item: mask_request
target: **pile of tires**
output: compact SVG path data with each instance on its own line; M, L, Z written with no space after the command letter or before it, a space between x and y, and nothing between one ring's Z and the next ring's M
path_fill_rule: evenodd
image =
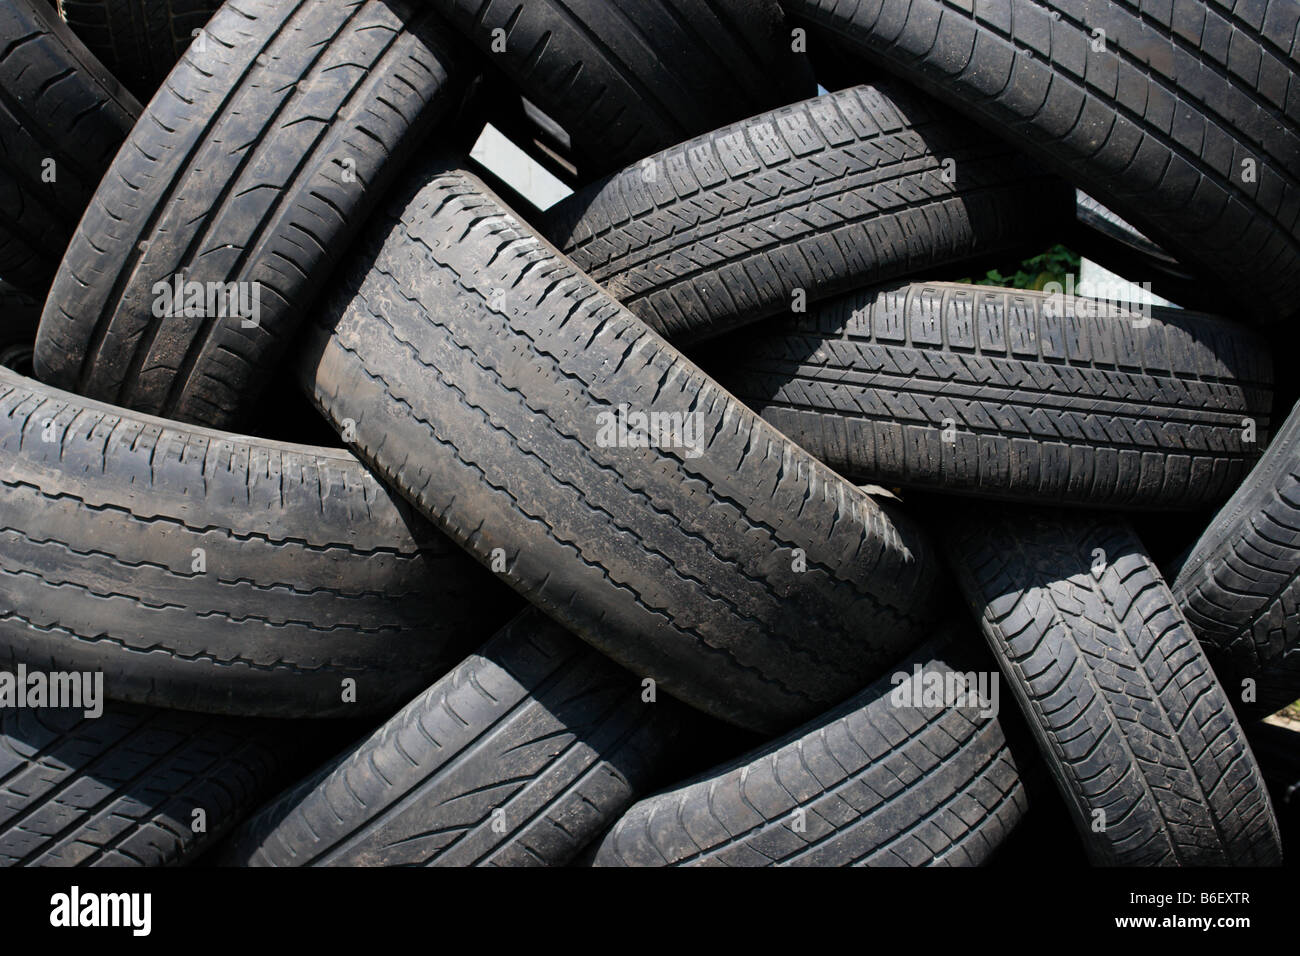
M1012 0L975 6L923 0L9 0L0 11L0 861L6 865L909 866L1013 863L1028 820L1068 816L1081 856L1098 865L1277 865L1283 850L1267 773L1278 727L1255 757L1256 729L1300 697L1300 395L1282 371L1300 288L1300 9L1290 0L1156 4L1127 0ZM1169 305L982 279L1062 243L1163 294ZM491 127L568 194L547 205L474 149Z

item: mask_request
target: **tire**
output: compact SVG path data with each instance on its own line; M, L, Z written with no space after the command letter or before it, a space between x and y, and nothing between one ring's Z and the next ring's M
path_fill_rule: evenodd
M935 582L930 547L905 519L892 516L753 415L622 308L504 208L473 176L440 159L419 172L352 259L341 287L312 330L300 368L301 381L336 428L349 421L358 453L449 535L560 624L679 699L747 729L777 733L837 703L910 648L934 616L927 603ZM619 423L638 409L660 414L658 435L633 425L621 436ZM632 446L654 436L657 447Z
M800 293L810 301L899 277L953 267L977 258L1028 251L1073 217L1073 192L1062 182L1045 176L1015 152L937 104L893 84L857 87L790 106L709 134L666 151L563 200L550 210L544 226L548 236L586 273L656 331L678 343L692 342L800 306Z
M901 706L894 693L920 668L920 681L949 680L971 668L992 669L992 661L949 638L925 645L889 679L881 679L842 706L784 737L729 764L635 804L602 840L593 860L595 866L888 866L981 865L988 862L1025 813L1028 804L1016 758L997 719L978 706Z
M9 283L0 281L0 367L7 368L22 374L30 375L34 340L36 336L41 310L41 303Z
M1136 258L1147 263L1151 269L1176 270L1179 266L1176 259L1122 218L1079 189L1077 195L1076 216L1081 225L1126 248Z
M1294 80L1300 47L1300 7L1290 0L1153 4L1134 0L1008 0L989 8L930 0L784 0L790 16L835 33L863 54L962 110L1031 153L1198 270L1228 286L1259 319L1275 320L1295 314L1300 290L1300 102Z
M251 716L353 716L399 705L452 664L502 620L489 610L507 597L483 571L384 489L351 454L192 429L90 402L0 370L0 666L103 672L107 696L136 703ZM355 681L355 704L343 699L346 679Z
M259 394L322 284L333 273L360 224L401 165L463 92L444 26L422 4L406 0L247 1L223 6L206 26L206 51L193 50L178 64L104 180L65 257L45 307L34 360L38 377L58 387L120 406L188 422L226 428L244 423L259 406ZM229 283L239 302L195 303L184 290L186 309L166 314L180 275L189 283Z
M1173 593L1242 716L1263 717L1300 698L1300 439L1300 409L1293 409L1260 461L1201 536L1174 581ZM1243 700L1246 679L1255 681L1255 701Z
M165 866L190 862L240 822L277 783L289 762L285 736L264 722L245 721L111 703L98 718L86 718L83 710L0 708L0 866ZM196 810L201 810L206 832L195 833Z
M221 5L220 0L60 0L60 11L65 21L93 53L140 99L148 101L203 27Z
M141 111L138 103L103 67L59 19L50 5L39 0L10 0L0 7L0 273L7 281L31 293L43 296L73 233L101 179Z
M817 87L807 57L793 53L792 32L775 0L432 0L431 5L457 27L518 90L567 134L566 156L584 177L604 174L675 143L745 116L814 95Z
M1248 331L1211 317L1155 306L1148 310L1066 295L943 283L915 283L859 292L740 334L717 347L719 379L732 393L821 461L850 478L985 497L1131 508L1190 509L1225 499L1248 471L1267 432L1273 367L1267 345Z
M556 866L568 863L654 781L667 761L685 713L670 701L644 703L638 680L530 608L371 735L258 813L236 836L221 860L226 865L277 866Z
M1120 276L1135 279L1147 292L1188 309L1216 314L1234 315L1243 311L1239 300L1230 295L1232 290L1217 283L1211 277L1198 275L1119 216L1080 190L1077 194L1076 222L1060 236L1063 243L1079 255Z
M1028 720L1095 865L1276 865L1281 857L1278 828L1264 783L1230 704L1161 576L1128 526L1107 516L1057 515L1022 509L948 515L946 542L960 588L978 618L1004 676Z

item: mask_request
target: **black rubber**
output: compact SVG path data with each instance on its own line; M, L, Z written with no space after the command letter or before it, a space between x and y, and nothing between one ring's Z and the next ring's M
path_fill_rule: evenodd
M418 0L244 0L225 4L205 27L206 50L192 49L171 74L108 173L68 250L46 303L34 363L42 381L103 401L170 418L225 428L241 424L260 407L259 396L281 354L368 212L431 128L454 109L464 91L446 27ZM195 302L197 315L154 315L168 304L158 283L175 285L177 276L198 283L232 283L250 312L255 289L260 309L255 321Z
M1059 235L1061 243L1083 258L1135 283L1153 295L1185 308L1223 315L1249 314L1233 294L1234 290L1220 283L1213 277L1190 268L1108 208L1079 189L1075 223Z
M1293 409L1260 461L1201 536L1173 582L1173 592L1230 697L1243 715L1262 717L1300 698L1300 409ZM1252 701L1242 700L1247 678L1255 683Z
M1030 724L1095 865L1274 865L1281 861L1278 827L1264 783L1231 705L1165 583L1128 525L1107 516L1055 514L1021 509L947 513L944 538L960 586L1000 664L1005 679Z
M371 735L270 804L236 834L220 861L227 865L280 866L338 865L347 866L554 866L567 864L638 796L659 779L673 751L685 711L668 698L646 703L637 679L530 609Z
M1292 0L1162 0L1006 0L990 5L941 0L784 0L789 15L835 33L863 54L954 105L1039 158L1188 263L1233 289L1247 313L1271 321L1295 314L1300 296L1300 84L1296 65L1300 50L1300 6Z
M513 596L377 482L351 454L187 428L78 398L0 370L0 668L20 662L45 669L103 671L108 696L144 704L256 716L351 716L399 705L453 663L508 615ZM343 680L355 680L355 704L345 700Z
M916 283L861 291L811 309L807 314L773 320L718 343L716 361L700 358L727 389L816 457L849 478L1015 500L1142 508L1190 509L1227 498L1249 469L1267 438L1273 367L1268 346L1250 331L1208 316L1158 306L1145 310L1064 295L948 283Z
M141 110L134 98L112 77L58 17L50 4L35 0L8 0L0 6L0 277L26 290L43 296L74 231L100 181Z
M1039 251L1054 229L1073 219L1074 194L1064 182L1046 176L1017 152L940 105L893 81L875 86L860 86L790 106L706 135L649 158L560 202L547 213L546 233L586 273L655 330L676 342L689 342L797 307L796 290L809 302L879 282L952 267L970 259Z
M304 385L335 426L351 418L359 454L461 545L486 564L497 550L503 579L559 622L639 675L657 679L665 691L725 720L763 732L780 732L844 699L911 647L936 611L929 606L935 571L929 546L909 522L886 511L752 414L607 295L509 212L471 175L440 159L420 170L349 262L342 287L320 314L299 370ZM679 416L674 428L661 427L653 448L639 422L618 418L640 412Z
M246 817L279 782L290 761L286 733L269 722L222 718L113 703L99 717L87 718L82 710L0 708L0 866L161 866L183 864L198 856Z
M27 375L31 375L32 353L41 311L41 302L6 282L0 281L0 366Z
M1017 760L998 719L972 700L955 701L963 706L912 706L894 698L903 681L893 675L878 681L840 707L757 751L635 804L604 837L592 861L597 866L882 866L981 865L987 863L1029 807ZM997 673L993 662L977 643L949 638L929 643L897 668L910 681L919 664L923 681L957 682L957 674Z
M143 100L150 100L165 78L221 4L220 0L59 0L60 13L72 29L93 53L110 68L114 75Z
M815 94L816 86L807 57L795 53L792 32L776 0L426 0L455 26L534 104L567 134L567 143L554 143L585 178L614 170L663 148L738 119Z

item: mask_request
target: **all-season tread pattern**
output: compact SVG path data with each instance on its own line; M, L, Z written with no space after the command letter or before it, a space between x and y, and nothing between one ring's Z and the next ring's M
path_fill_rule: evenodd
M0 619L0 665L103 671L109 696L146 704L264 716L352 715L398 703L422 687L501 621L480 608L497 606L509 593L382 486L349 452L284 444L180 426L78 398L0 370ZM355 704L344 700L344 679L356 682Z
M531 609L368 737L273 802L239 832L224 857L225 863L258 866L346 865L351 866L554 866L568 863L656 779L668 760L681 718L680 706L669 700L645 702L639 681Z
M1293 409L1262 458L1200 538L1174 580L1173 593L1240 713L1254 717L1263 716L1300 699L1300 408ZM1253 700L1245 700L1246 680L1253 681Z
M723 124L813 95L816 87L807 58L793 52L790 29L776 0L427 0L485 54L485 60L503 72L522 94L567 134L564 152L583 176L600 175Z
M0 866L165 866L187 862L238 824L276 782L286 763L285 736L268 723L165 711L113 703L98 718L68 709L0 709Z
M1296 313L1300 292L1300 7L1292 0L1209 0L1183 3L1160 0L1012 0L990 5L954 0L784 0L791 15L833 33L865 55L950 102L1031 152L1183 259L1235 291L1257 318L1275 321Z
M911 680L919 664L923 681L939 680L974 694L980 666L987 675L993 661L950 638L931 643L900 665L896 675L880 680L832 712L751 754L635 804L603 839L593 859L595 866L874 866L981 865L988 862L1028 808L1019 766L998 719L970 699L957 706L903 704L893 698L900 674Z
M792 317L775 319L720 342L716 370L722 385L816 457L851 478L1000 498L1081 503L1130 508L1192 508L1228 497L1267 441L1273 363L1263 340L1223 320L1175 309L1133 307L1065 295L943 283L916 283L853 293Z
M789 106L707 134L649 158L560 202L546 216L544 231L585 272L655 330L678 343L698 339L835 294L984 256L1027 250L1073 217L1073 192L1002 143L941 106L895 83L852 88Z
M107 174L75 235L46 303L36 350L36 370L41 380L96 399L175 419L221 427L237 425L258 407L258 395L316 293L332 273L366 214L425 135L458 101L461 82L445 26L415 0L246 0L223 6L205 28L205 47L191 49L166 80ZM188 292L169 316L164 288L179 278L234 297L210 303Z
M930 548L909 522L878 505L753 415L512 216L471 175L440 160L421 170L360 249L309 341L299 372L304 385L336 428L348 421L360 455L454 539L487 565L497 558L504 579L566 627L675 696L727 720L764 731L780 731L844 699L910 646L934 613L925 600L935 582ZM618 433L618 415L631 409L679 418L652 443Z
M980 618L982 629L1061 789L1093 861L1110 865L1274 865L1282 859L1277 825L1264 783L1229 701L1161 576L1128 526L1105 515L1040 513L1022 509L948 516L945 540L964 597Z
M102 62L142 100L149 100L170 71L221 4L220 0L60 0L60 12L73 31Z
M9 0L0 7L0 277L43 297L74 230L105 172L140 112L140 105L96 60L43 0Z

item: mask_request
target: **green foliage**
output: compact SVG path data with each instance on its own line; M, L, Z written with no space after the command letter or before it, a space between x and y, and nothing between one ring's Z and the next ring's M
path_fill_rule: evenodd
M1066 274L1078 274L1081 257L1064 246L1058 244L1037 255L1024 260L1009 276L998 269L991 269L981 279L970 278L959 281L975 284L1000 286L1039 291L1051 281L1064 285Z

